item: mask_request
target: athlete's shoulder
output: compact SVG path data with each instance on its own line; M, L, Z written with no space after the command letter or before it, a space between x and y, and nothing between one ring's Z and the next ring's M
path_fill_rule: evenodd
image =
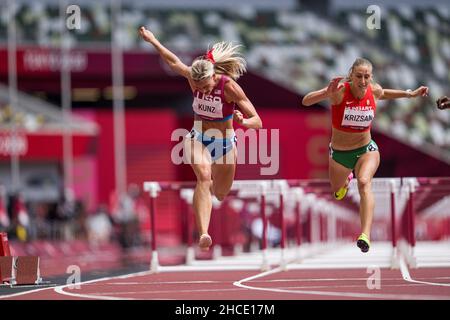
M243 99L246 99L246 95L243 89L235 80L228 76L228 80L229 81L225 82L223 89L225 98L228 103L235 102L239 101Z
M383 92L383 88L378 83L374 82L370 84L372 91L373 94L377 99L382 96Z
M240 85L234 80L231 77L227 76L224 75L223 77L224 89L226 90L230 90L234 91L239 90L241 89Z
M229 76L224 74L222 75L221 76L221 82L222 80L225 85L227 84L234 83L232 82L237 83Z

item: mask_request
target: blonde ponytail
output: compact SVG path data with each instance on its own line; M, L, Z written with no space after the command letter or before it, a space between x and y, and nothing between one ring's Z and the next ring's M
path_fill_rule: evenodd
M214 73L227 75L233 79L236 80L246 72L246 62L239 51L242 45L233 45L232 43L224 42L220 42L213 45L212 48L208 50L207 54L194 60L194 61L191 67L191 75L194 81L200 81L213 75Z

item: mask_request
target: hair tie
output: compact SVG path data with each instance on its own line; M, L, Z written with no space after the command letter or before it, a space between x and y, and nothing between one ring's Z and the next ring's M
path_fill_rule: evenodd
M212 54L213 48L208 51L207 52L205 56L207 60L211 61L214 65L215 63L215 62L214 58Z

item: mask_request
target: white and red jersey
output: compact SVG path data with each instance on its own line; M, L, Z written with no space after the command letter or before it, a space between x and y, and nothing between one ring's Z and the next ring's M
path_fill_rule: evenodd
M210 94L206 94L196 90L193 92L194 100L192 105L194 113L202 119L210 121L224 121L232 118L235 107L235 103L227 103L224 95L224 91L225 83L230 80L227 76L222 75L217 85Z
M339 105L332 105L332 124L335 129L347 132L364 132L370 130L372 122L375 116L376 110L376 103L373 95L371 85L367 87L366 93L362 99L355 98L351 92L351 91L349 82L344 82L345 88L343 100Z

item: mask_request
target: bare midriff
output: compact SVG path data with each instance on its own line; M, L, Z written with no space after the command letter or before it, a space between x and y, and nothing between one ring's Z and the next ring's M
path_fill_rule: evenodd
M198 131L204 133L207 131L206 135L210 137L222 138L229 138L234 135L233 122L233 118L223 122L217 121L210 121L204 120L194 114L194 128ZM216 134L213 129L218 130Z
M336 150L353 150L364 146L370 143L371 139L371 135L370 130L363 132L358 133L351 132L347 132L332 128L332 132L331 143L332 148Z

